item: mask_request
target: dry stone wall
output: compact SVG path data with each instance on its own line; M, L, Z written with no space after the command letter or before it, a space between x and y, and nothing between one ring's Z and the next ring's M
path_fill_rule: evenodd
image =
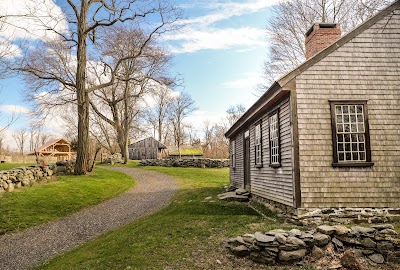
M29 187L37 183L50 180L54 174L72 174L74 171L74 163L67 161L60 161L53 165L40 166L36 165L16 168L10 170L0 171L0 193L8 192L12 192L20 188L25 187Z
M56 166L52 165L41 167L43 166L36 166L20 167L13 169L5 171L0 171L0 193L7 192L12 192L16 189L23 187L27 187L31 186L36 183L44 181L49 180L56 171Z
M309 231L301 231L297 229L287 230L278 229L269 231L265 233L259 232L252 234L246 234L228 240L226 246L233 254L239 257L247 257L256 262L266 264L273 264L291 261L300 260L308 256L310 256L317 260L326 257L326 252L334 250L346 254L345 251L350 250L359 256L378 264L386 262L400 264L400 237L391 224L383 224L370 227L362 227L356 226L349 228L341 225L331 226L323 225ZM346 264L346 257L343 255L340 261L341 265Z
M285 217L287 222L300 226L317 226L328 223L333 224L364 224L368 223L370 224L389 223L400 222L400 207L394 208L380 208L378 207L374 208L370 207L362 208L350 208L340 207L330 208L298 209L270 200L252 194L251 200L257 202L261 203L271 210L279 213Z
M209 168L220 168L229 167L229 159L215 159L200 158L196 159L149 159L141 160L139 164L139 165L144 166L153 166L174 167L186 167Z

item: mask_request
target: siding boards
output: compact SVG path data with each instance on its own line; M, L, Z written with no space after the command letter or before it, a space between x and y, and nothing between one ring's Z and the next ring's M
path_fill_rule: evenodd
M134 160L147 159L158 159L161 148L165 148L165 146L161 145L158 141L153 138L149 137L150 138L147 138L131 144L128 147L129 154L129 158Z
M263 168L255 168L255 132L254 123L250 127L250 164L251 192L256 195L265 198L285 204L285 205L294 206L293 199L293 174L292 147L291 126L289 98L287 98L261 117L262 125L262 152ZM269 166L270 161L269 150L269 113L279 107L280 134L281 144L281 162L282 166L279 168L273 168Z
M302 193L302 207L306 208L329 207L400 207L400 88L400 31L400 14L398 10L392 14L384 18L302 73L296 79L297 103L298 111L300 167ZM368 99L368 106L372 161L375 165L370 168L333 168L331 129L329 99Z
M243 133L239 133L234 139L235 140L236 154L236 164L235 168L230 167L230 173L231 185L232 185L239 188L244 188L244 159L243 161L244 155L244 140L243 142L244 135ZM231 143L230 145L230 154L232 150L231 147Z

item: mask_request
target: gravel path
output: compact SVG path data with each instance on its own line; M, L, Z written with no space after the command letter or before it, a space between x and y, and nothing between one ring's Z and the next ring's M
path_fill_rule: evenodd
M177 183L170 177L156 172L123 167L115 167L114 170L122 172L134 177L136 184L132 189L117 197L113 198L93 207L89 207L67 217L42 225L30 229L21 233L4 235L0 237L0 269L25 269L47 260L58 254L71 249L84 242L101 235L109 231L113 230L138 218L154 212L167 204L172 196L178 188Z

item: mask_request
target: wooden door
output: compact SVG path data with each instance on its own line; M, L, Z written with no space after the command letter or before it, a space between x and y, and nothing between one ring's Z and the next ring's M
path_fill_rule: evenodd
M250 191L251 187L250 170L250 139L248 136L246 139L245 137L244 152L244 188L249 191Z

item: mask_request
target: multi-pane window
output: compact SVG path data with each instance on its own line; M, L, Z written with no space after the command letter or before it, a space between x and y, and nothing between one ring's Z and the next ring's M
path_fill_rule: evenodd
M366 106L366 102L348 101L346 102L331 102L332 120L333 133L334 165L350 164L370 163L371 159L369 141L369 136Z
M236 167L236 153L235 144L235 140L233 141L231 141L231 167L234 168Z
M262 142L261 127L261 123L257 123L255 127L255 165L258 166L262 165Z
M280 156L280 143L279 136L280 138L279 127L279 122L278 111L277 111L270 115L269 120L269 132L270 152L270 165L273 166L279 166L281 161Z

